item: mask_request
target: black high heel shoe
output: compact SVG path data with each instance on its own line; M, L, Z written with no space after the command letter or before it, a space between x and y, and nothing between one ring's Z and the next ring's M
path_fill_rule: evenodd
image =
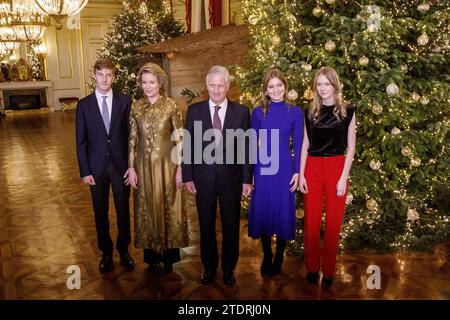
M319 273L320 272L308 272L307 275L307 282L310 284L316 283L316 284L318 283Z
M322 285L325 287L329 287L331 286L333 282L333 278L331 277L323 277L322 280Z

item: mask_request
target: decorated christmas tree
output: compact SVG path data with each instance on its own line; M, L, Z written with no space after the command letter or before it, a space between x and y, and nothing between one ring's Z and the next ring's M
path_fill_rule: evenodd
M370 1L330 0L245 0L243 4L244 19L249 23L251 43L245 67L234 69L235 80L242 86L244 103L254 106L259 103L262 76L268 67L278 67L287 74L290 85L289 97L305 110L312 100L312 85L315 73L322 66L332 66L337 70L343 83L344 99L357 107L357 149L350 177L350 185L340 244L344 248L371 248L379 250L414 249L429 249L431 245L449 236L450 183L449 124L450 85L449 60L450 6L447 0L374 0ZM298 239L291 245L295 252L302 249L301 219L299 219Z
M139 68L146 62L150 61L153 57L151 54L142 54L137 48L183 34L184 30L182 24L174 18L166 1L160 0L145 0L141 1L133 0L127 0L123 2L124 8L123 12L113 17L110 30L105 37L104 45L99 56L111 59L116 65L116 79L113 85L113 88L130 95L134 98L138 98L142 95L136 82L136 78Z

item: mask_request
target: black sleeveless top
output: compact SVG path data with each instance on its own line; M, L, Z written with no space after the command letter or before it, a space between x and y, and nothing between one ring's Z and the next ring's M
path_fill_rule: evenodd
M334 105L330 106L326 106L322 105L320 115L316 121L314 118L310 118L309 114L304 117L307 134L309 141L308 155L313 156L329 156L344 155L347 147L347 140L348 128L356 109L350 105L346 106L347 115L344 119L338 120L333 113Z

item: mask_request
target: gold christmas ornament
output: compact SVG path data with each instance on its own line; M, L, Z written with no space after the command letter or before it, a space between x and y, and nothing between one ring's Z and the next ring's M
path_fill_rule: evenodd
M429 39L426 33L424 33L418 37L417 41L419 45L423 46L427 44L429 40Z
M346 202L347 205L350 205L352 202L354 198L352 194L351 193L347 193Z
M386 88L386 92L391 96L396 95L398 93L399 89L397 85L395 83L391 82Z
M252 25L256 25L256 24L258 21L258 19L256 15L253 14L248 17L248 22Z
M308 100L312 100L314 97L314 92L308 88L308 89L305 90L303 96L304 98Z
M408 71L408 66L406 64L402 64L400 68L402 69L400 70L404 73L407 73Z
M399 129L396 127L395 127L391 130L391 134L393 135L397 135L401 133L400 129Z
M422 96L420 99L420 103L423 105L427 105L429 103L429 99L425 96Z
M367 66L369 62L369 59L365 56L363 56L359 58L359 64L362 66Z
M312 12L312 14L316 17L320 17L323 13L323 12L322 8L318 7L315 7Z
M311 64L302 64L301 67L303 69L306 71L311 71L312 69L312 68Z
M281 40L279 36L277 35L273 35L275 36L272 36L271 40L273 45L278 46L280 44Z
M421 159L418 157L416 157L410 160L412 161L410 162L413 167L419 167L421 164Z
M326 0L327 5L328 4L332 4L335 3L335 0Z
M377 160L371 160L369 166L370 164L370 168L374 170L379 170L381 167L381 162Z
M403 156L409 157L411 155L412 151L410 147L406 146L402 148L401 152Z
M422 4L421 4L417 6L417 10L421 12L421 13L425 13L426 12L430 9L430 5L428 3L424 3Z
M379 115L383 110L382 106L377 103L378 104L374 104L372 107L372 112L377 115Z
M288 99L292 100L296 100L298 98L298 94L296 90L292 89L287 93L287 95Z
M414 209L413 208L409 208L407 212L407 220L411 221L415 221L419 219L419 217L420 217L418 212Z
M416 102L420 100L421 96L415 92L414 91L411 95L411 97L415 102L416 100Z
M332 40L328 40L325 44L325 49L330 52L334 51L336 47L336 43Z
M296 218L298 219L302 219L304 216L304 210L300 208L296 210Z
M366 205L367 208L372 211L376 211L378 207L378 203L373 199L371 198L367 200Z

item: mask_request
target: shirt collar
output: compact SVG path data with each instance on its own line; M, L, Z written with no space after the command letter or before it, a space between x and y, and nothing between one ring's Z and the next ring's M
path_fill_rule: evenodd
M221 108L221 110L225 110L228 104L228 101L226 97L223 102L220 104L219 105ZM211 110L214 110L214 108L216 105L210 98L209 101L209 106Z
M106 95L107 96L107 100L110 100L108 99L112 98L112 96L113 92L111 88L107 94L104 94L100 93L96 88L95 92L97 99L102 99L102 97Z

